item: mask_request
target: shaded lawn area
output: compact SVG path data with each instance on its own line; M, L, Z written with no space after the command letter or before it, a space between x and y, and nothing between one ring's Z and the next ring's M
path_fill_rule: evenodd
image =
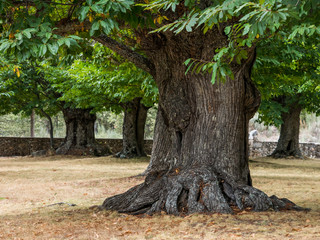
M258 158L250 162L254 186L264 191L269 195L275 195L288 198L301 206L312 208L311 212L275 212L271 211L262 213L244 212L234 215L210 214L194 214L183 218L161 214L154 216L131 216L114 212L98 212L88 207L101 204L106 197L122 192L143 181L143 177L132 177L144 171L148 164L148 158L127 160L108 157L95 158L63 157L54 156L42 158L21 157L9 158L0 158L0 239L320 239L320 160L305 160ZM50 205L61 202L70 203L78 205L73 207L66 204L58 205Z

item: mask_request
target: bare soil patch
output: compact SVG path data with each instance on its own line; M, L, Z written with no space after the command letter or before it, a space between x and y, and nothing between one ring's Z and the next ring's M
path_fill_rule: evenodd
M148 159L123 160L109 157L93 158L65 157L48 157L42 158L18 157L16 158L0 158L0 239L300 239L320 239L320 160L305 160L258 158L250 162L254 185L270 195L274 194L280 197L286 197L301 206L312 208L311 212L275 212L271 211L262 213L244 212L234 215L210 214L212 215L194 214L183 218L161 214L154 216L131 216L114 212L98 212L88 207L101 204L106 197L122 192L143 181L143 177L132 177L144 171L148 163ZM66 204L58 205L50 205L61 202L78 205L73 207Z

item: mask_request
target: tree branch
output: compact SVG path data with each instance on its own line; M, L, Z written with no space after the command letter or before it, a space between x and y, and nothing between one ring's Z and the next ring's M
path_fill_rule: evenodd
M105 35L101 35L97 37L93 37L93 39L99 42L105 46L109 48L123 57L135 64L136 66L149 73L153 76L155 76L155 68L153 64L148 59L137 53L124 44L120 43L109 37Z

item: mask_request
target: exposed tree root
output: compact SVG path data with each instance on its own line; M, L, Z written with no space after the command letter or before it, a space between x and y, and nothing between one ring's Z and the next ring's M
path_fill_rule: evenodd
M246 185L238 184L226 175L216 174L212 171L208 169L199 169L195 170L189 170L182 172L173 172L170 174L149 174L146 179L145 182L132 188L126 192L106 199L100 208L110 210L115 210L123 213L134 214L152 214L158 212L164 211L169 214L179 215L182 214L191 214L196 212L203 213L232 213L243 210L264 211L272 209L276 211L288 210L307 211L311 209L302 208L285 198L281 199L275 196L268 197L265 193L253 187Z

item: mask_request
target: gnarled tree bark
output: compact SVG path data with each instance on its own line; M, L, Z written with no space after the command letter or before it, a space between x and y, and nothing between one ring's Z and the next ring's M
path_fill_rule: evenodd
M225 83L218 82L213 85L209 73L195 75L190 73L185 74L186 69L183 63L188 57L208 61L213 57L215 49L228 45L228 40L224 34L216 29L209 31L205 34L199 29L190 33L184 32L177 35L169 31L155 34L141 33L139 37L143 49L150 49L145 53L155 67L154 77L159 89L159 106L152 155L145 182L121 194L106 199L100 208L133 214L147 213L151 214L155 212L164 211L170 214L181 214L199 212L208 212L231 213L236 209L252 209L256 211L263 211L272 208L277 210L286 209L302 209L285 199L280 199L274 196L269 197L261 191L253 187L248 164L248 122L258 108L260 101L260 95L250 79L250 72L255 59L255 48L248 49L248 59L240 65L231 65L235 80L227 79Z
M282 112L281 117L283 122L280 129L280 134L276 149L273 152L270 156L276 158L283 158L291 156L298 158L303 158L299 145L299 138L300 118L300 114L302 110L301 104L299 106L298 100L288 105L289 109L288 112ZM283 96L277 99L278 103L285 104L287 98Z
M96 119L96 115L91 113L91 109L63 108L63 114L66 126L66 136L64 141L60 147L56 151L57 154L72 154L81 155L85 154L94 155L106 155L110 154L109 148L98 145L95 140L94 129L94 124Z
M131 101L123 104L124 109L123 132L123 146L122 150L115 155L121 158L128 158L146 156L144 149L144 139L145 125L147 117L147 112L149 107L144 106L141 102L141 98L136 98Z

